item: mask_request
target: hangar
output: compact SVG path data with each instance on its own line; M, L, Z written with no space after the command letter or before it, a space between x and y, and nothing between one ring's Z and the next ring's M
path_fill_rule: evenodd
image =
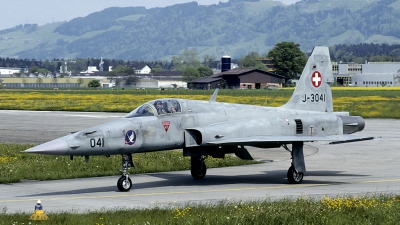
M199 89L207 89L226 86L225 87L233 89L259 89L266 88L271 86L276 87L282 87L282 83L289 79L284 76L280 75L274 73L252 68L237 68L235 69L226 71L207 77L199 78L188 82L188 87Z
M188 87L192 89L212 89L224 87L226 83L222 78L214 78L210 76L208 77L204 77L193 80L188 82Z

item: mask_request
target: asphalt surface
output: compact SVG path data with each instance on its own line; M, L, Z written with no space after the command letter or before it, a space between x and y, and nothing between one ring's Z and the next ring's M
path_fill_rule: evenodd
M133 186L130 192L118 192L116 185L118 176L50 181L26 181L9 185L0 185L0 208L6 209L8 213L21 212L33 212L36 201L40 198L46 212L74 211L78 213L94 210L164 206L169 206L226 201L254 200L307 197L319 198L325 195L331 197L347 195L384 194L400 194L399 152L400 120L367 119L365 129L359 135L382 138L375 140L335 145L329 145L325 143L311 143L305 146L305 157L307 173L300 185L289 185L285 175L290 165L290 154L282 148L278 149L250 149L251 154L258 160L267 162L262 164L224 168L209 169L204 180L193 180L189 171L159 173L132 175ZM42 143L84 128L119 118L126 114L114 113L48 112L16 111L0 111L0 142L35 143Z

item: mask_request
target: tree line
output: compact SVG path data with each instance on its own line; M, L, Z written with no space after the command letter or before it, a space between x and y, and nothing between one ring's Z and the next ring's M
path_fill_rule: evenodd
M143 61L128 61L112 59L103 59L103 71L108 72L105 76L113 77L135 75L131 65L139 64L148 64L152 69L153 74L159 71L183 71L183 81L190 81L202 77L210 76L214 72L209 68L217 68L221 60L211 55L204 55L200 58L196 50L192 49L186 49L177 56L173 56L171 60ZM300 50L300 45L293 42L281 42L276 44L274 48L267 53L263 55L253 51L237 60L241 68L253 68L268 71L268 69L261 59L269 58L273 63L275 73L291 78L296 78L297 74L301 73L307 59L307 54ZM363 63L367 61L375 62L400 61L400 45L376 44L372 43L368 44L364 44L349 45L341 44L330 47L331 60L338 62L346 62ZM0 67L26 68L29 73L55 73L59 72L61 66L67 65L67 70L77 75L82 71L87 70L88 66L96 66L99 70L100 59L89 58L85 59L60 59L56 58L52 60L35 60L7 58L0 58ZM134 82L136 78L130 78L123 81L127 84ZM113 66L113 71L108 71L110 66Z
M23 31L28 34L33 32L37 30L38 26L37 24L23 24L25 25L20 24L12 28L1 30L0 31L0 35L6 34L11 32L20 31L22 30Z
M98 70L101 59L94 58L90 58L82 59L84 58L70 59L62 59L55 58L51 60L22 59L8 58L9 57L3 58L0 57L0 67L19 68L25 68L30 73L40 72L49 73L60 73L60 67L67 65L67 70L75 74L88 69L88 66L95 66ZM166 70L170 70L172 67L172 63L166 60L160 61L130 61L111 59L103 59L103 71L109 71L109 66L113 66L114 68L120 65L128 65L141 63L148 64L150 67L159 68ZM38 71L39 68L42 71Z
M359 44L355 44L351 45L347 44L341 44L330 47L331 61L344 62L364 63L365 61L376 62L400 62L400 44L395 44L391 45L387 44L362 43L361 43Z

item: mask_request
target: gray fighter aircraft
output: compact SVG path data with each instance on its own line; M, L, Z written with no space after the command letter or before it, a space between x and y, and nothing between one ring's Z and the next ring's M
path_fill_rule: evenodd
M328 47L315 47L305 67L295 90L290 100L284 105L280 107L265 107L249 105L221 103L216 102L218 90L216 90L209 101L201 101L170 98L154 100L143 104L121 119L89 128L51 141L26 150L24 152L55 155L69 155L73 160L73 156L84 156L87 162L92 155L111 155L118 154L122 155L122 176L118 179L117 186L120 191L130 191L132 183L127 170L134 165L132 158L132 153L159 151L177 149L183 149L183 156L191 156L191 174L194 179L203 179L206 174L206 166L204 160L206 156L222 158L227 154L235 153L240 159L253 159L244 146L253 146L263 148L271 148L282 147L288 150L287 144L292 144L292 163L287 173L288 183L301 183L306 170L303 153L303 143L317 141L344 142L365 140L349 134L363 130L365 123L360 116L349 116L349 112L333 112L332 94L329 83L334 82Z

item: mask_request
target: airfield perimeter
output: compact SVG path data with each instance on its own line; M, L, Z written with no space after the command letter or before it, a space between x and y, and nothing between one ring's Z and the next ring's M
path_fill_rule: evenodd
M290 154L282 148L261 150L253 148L249 150L257 160L272 161L267 163L237 167L209 169L204 180L193 180L189 171L131 175L133 186L130 192L118 192L116 185L118 176L47 181L26 181L9 185L0 185L0 208L6 207L7 212L33 212L36 201L40 198L46 212L72 211L83 212L90 210L159 206L194 203L206 203L224 200L260 200L268 198L275 199L286 197L295 198L303 196L320 197L324 195L329 196L376 194L400 194L400 141L400 120L382 119L366 119L366 128L359 135L366 136L383 137L377 140L333 145L322 143L308 143L305 148L307 174L300 185L289 185L285 175L290 165ZM25 143L42 143L91 126L116 119L125 115L120 113L47 112L0 110L0 142Z

